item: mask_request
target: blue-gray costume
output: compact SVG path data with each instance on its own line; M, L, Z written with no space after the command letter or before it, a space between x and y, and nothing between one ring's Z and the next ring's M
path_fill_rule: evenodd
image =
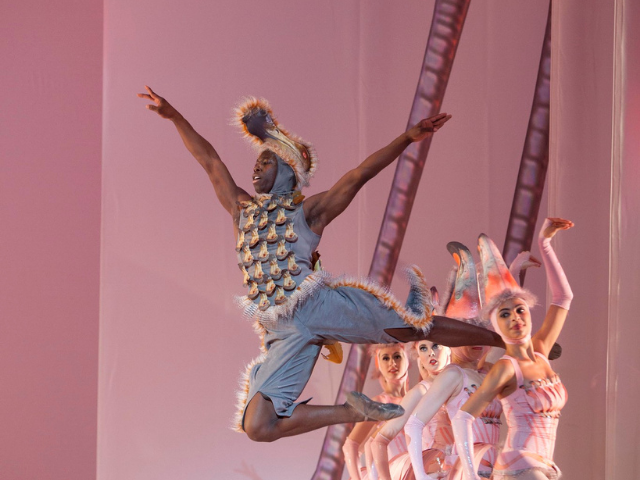
M248 294L238 299L247 316L255 320L255 327L263 340L263 353L249 365L239 394L236 430L243 431L244 412L249 401L259 392L271 400L278 416L290 416L297 405L296 401L309 379L323 345L336 341L348 343L394 343L398 340L385 333L385 329L411 326L425 330L430 326L431 312L426 299L426 287L415 288L421 280L419 270L413 269L414 279L419 282L412 286L409 308L402 305L387 290L364 280L332 279L325 271L313 271L311 256L322 238L308 227L304 214L302 196L293 189L296 183L293 171L284 161L278 158L278 173L274 187L268 195L258 195L250 202L243 203L236 249Z

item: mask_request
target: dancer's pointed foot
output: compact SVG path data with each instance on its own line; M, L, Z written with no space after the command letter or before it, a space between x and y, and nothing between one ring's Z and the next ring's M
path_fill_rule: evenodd
M364 416L363 421L385 421L404 415L404 409L399 405L388 403L375 402L362 393L356 391L352 391L347 396L346 405Z

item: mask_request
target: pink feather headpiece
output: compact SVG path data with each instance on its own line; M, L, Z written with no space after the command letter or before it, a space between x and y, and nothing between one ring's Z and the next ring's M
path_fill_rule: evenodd
M537 302L537 298L532 292L519 286L506 265L495 243L486 234L481 234L478 239L478 249L480 256L482 268L482 273L480 278L484 292L484 307L482 311L482 316L489 319L496 333L500 334L504 342L510 344L524 344L530 339L530 334L520 339L515 340L505 337L499 328L497 320L497 308L506 301L512 298L521 298L531 309Z
M506 300L516 297L521 298L531 308L536 305L537 300L536 296L530 291L519 286L506 265L495 243L486 234L481 234L478 239L478 248L482 269L480 279L484 292L484 306L482 310L482 317L486 319L490 317L491 312Z

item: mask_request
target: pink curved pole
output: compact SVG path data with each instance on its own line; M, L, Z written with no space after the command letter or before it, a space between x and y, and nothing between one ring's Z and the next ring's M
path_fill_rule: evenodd
M423 64L407 126L412 126L420 120L439 112L444 96L469 5L471 0L437 0L435 6ZM380 284L389 285L394 273L415 197L432 139L431 135L420 143L412 144L399 158L380 232L368 276ZM340 424L329 426L312 480L338 480L342 475L344 464L341 448L354 424ZM335 404L344 403L347 393L353 390L362 390L370 360L365 346L352 344Z
M550 5L533 102L519 170L503 251L503 257L509 265L520 251L529 251L531 247L546 177L549 158L550 83L551 57L551 5ZM520 285L524 285L525 269L520 272Z

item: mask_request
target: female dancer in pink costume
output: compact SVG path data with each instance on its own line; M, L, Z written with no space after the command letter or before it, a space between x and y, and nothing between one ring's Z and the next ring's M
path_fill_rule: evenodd
M484 356L488 351L488 347L452 347L452 362L437 376L428 392L420 401L406 423L405 430L409 453L416 480L439 478L440 474L428 475L425 470L421 445L422 434L426 424L445 406L449 417L453 418L463 404L481 383L486 373L481 364ZM446 315L472 322L479 316L480 302L475 265L470 252L463 244L452 242L446 246L458 264L458 268L453 292L447 306ZM495 446L498 442L501 407L499 402L495 401L486 405L481 414L481 418L473 424L474 432L479 443L479 453L481 458L480 475L490 477L495 455ZM459 475L456 468L457 454L454 447L445 459L445 469L451 472L448 478L455 478Z
M384 392L373 398L378 402L399 404L407 391L409 360L407 356L404 344L392 344L388 345L372 345L372 355L375 361L376 369L373 376L379 379ZM367 471L361 471L359 464L359 447L366 441L377 426L376 422L367 421L357 423L343 446L343 450L348 471L352 480L363 480L372 476L369 472L372 463L367 457ZM403 438L399 439L391 445L391 450L397 454L406 452L406 444Z
M415 343L415 348L418 354L418 366L423 380L411 389L403 399L401 405L405 410L405 414L401 417L385 422L372 440L372 454L379 480L407 480L413 477L408 451L396 456L389 455L388 445L394 440L405 437L399 434L402 430L409 416L421 399L427 392L436 376L450 363L451 351L448 347L424 340ZM444 453L448 445L453 444L453 434L449 418L445 409L441 408L424 429L422 439L423 464L433 466L429 471L439 471L444 463Z
M499 397L503 405L508 426L507 438L494 467L494 480L542 480L559 478L560 471L552 460L559 414L567 399L566 390L549 364L547 357L564 324L573 295L563 271L549 242L557 231L572 228L573 222L558 218L547 218L539 236L539 245L552 294L552 301L540 330L532 338L530 309L536 301L531 293L518 287L506 268L498 250L488 237L481 235L478 246L482 260L486 302L485 313L490 318L494 328L502 337L506 345L506 354L495 364L478 390L453 419L456 442L462 458L466 480L477 479L474 462L474 433L471 426L485 406Z

